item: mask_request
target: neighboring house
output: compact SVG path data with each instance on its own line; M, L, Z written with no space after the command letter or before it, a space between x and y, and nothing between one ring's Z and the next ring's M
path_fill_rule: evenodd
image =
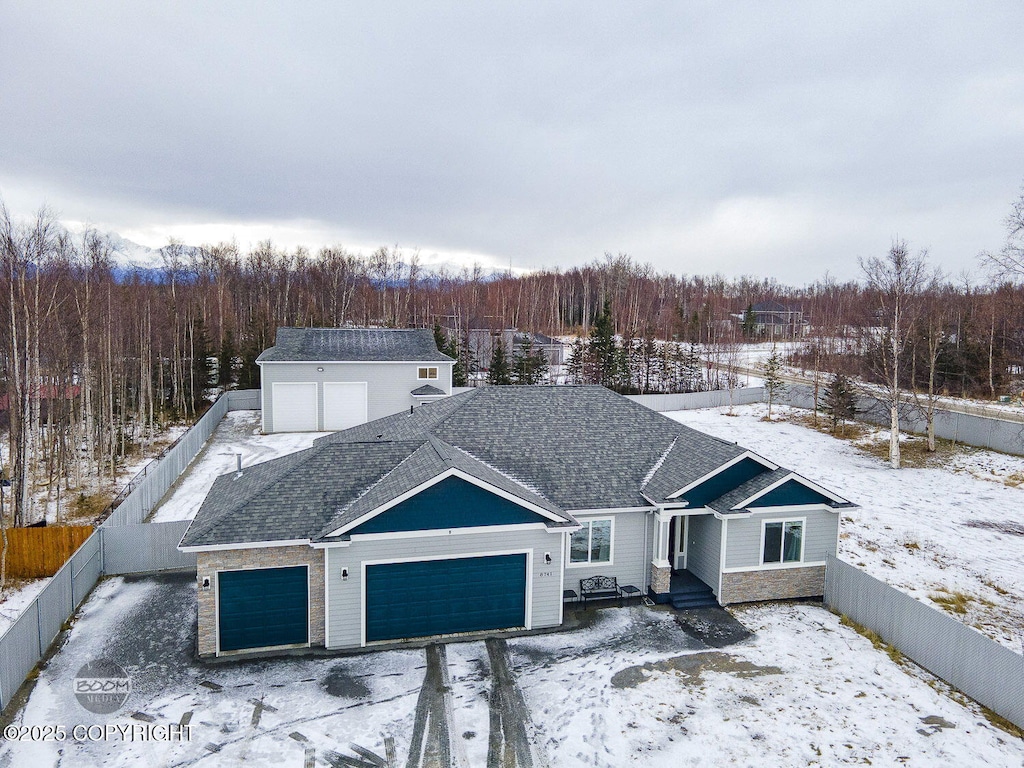
M333 431L345 429L450 395L454 360L438 350L432 331L425 329L340 328L278 328L274 346L262 352L257 361L261 368L263 432Z
M540 351L547 361L549 368L553 368L565 364L567 353L565 344L559 340L538 332L533 333L521 331L517 331L514 338L514 347L513 354L522 353L528 342L534 351Z
M495 348L500 341L510 359L516 354L521 354L529 341L533 350L543 352L550 368L564 365L567 355L567 346L559 340L541 333L522 331L516 328L489 329L483 328L470 328L459 341L467 345L471 357L476 363L476 367L482 371L488 370ZM459 338L459 331L449 328L445 328L449 338Z
M776 301L754 303L751 308L753 313L754 325L754 332L757 336L772 339L785 338L789 339L802 337L807 334L808 324L801 309L789 306ZM741 323L744 317L739 315Z
M700 433L599 386L498 386L477 389L319 439L312 448L218 478L179 546L198 555L199 654L310 645L344 649L414 638L490 630L558 627L563 621L563 590L579 590L581 578L610 575L661 602L684 600L682 593L696 583L720 604L823 595L825 560L837 548L840 510L851 505L839 496L737 445Z

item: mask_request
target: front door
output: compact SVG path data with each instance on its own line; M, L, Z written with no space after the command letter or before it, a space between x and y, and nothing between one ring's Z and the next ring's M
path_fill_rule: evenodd
M687 516L674 516L671 520L669 534L669 561L674 571L679 570L684 570L686 566L686 540Z

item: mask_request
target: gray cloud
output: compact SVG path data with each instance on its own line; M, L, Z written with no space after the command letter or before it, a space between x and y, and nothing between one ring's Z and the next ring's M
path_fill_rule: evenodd
M44 192L68 217L98 219L124 229L220 222L242 225L308 220L361 241L487 254L523 266L578 264L608 251L623 251L668 271L767 274L798 283L825 273L855 276L856 256L880 253L898 233L952 271L973 267L973 255L1002 241L1000 222L1024 177L1024 67L1018 51L1024 8L1015 4L856 4L578 4L523 10L521 4L416 4L371 8L337 4L124 4L34 4L0 9L0 191L12 205Z

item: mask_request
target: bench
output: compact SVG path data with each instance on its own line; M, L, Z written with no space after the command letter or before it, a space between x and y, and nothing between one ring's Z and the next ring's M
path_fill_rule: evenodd
M617 598L621 596L621 592L616 577L594 576L580 580L580 599L585 604L588 599Z

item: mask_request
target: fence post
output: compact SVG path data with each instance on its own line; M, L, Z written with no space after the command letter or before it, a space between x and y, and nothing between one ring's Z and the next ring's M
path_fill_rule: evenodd
M37 625L37 639L38 655L40 659L42 658L44 651L42 636L41 620L39 606L38 597L34 600L32 604L36 611Z
M97 528L99 534L98 547L99 545L100 567L100 576L106 575L105 564L105 531L102 525Z

